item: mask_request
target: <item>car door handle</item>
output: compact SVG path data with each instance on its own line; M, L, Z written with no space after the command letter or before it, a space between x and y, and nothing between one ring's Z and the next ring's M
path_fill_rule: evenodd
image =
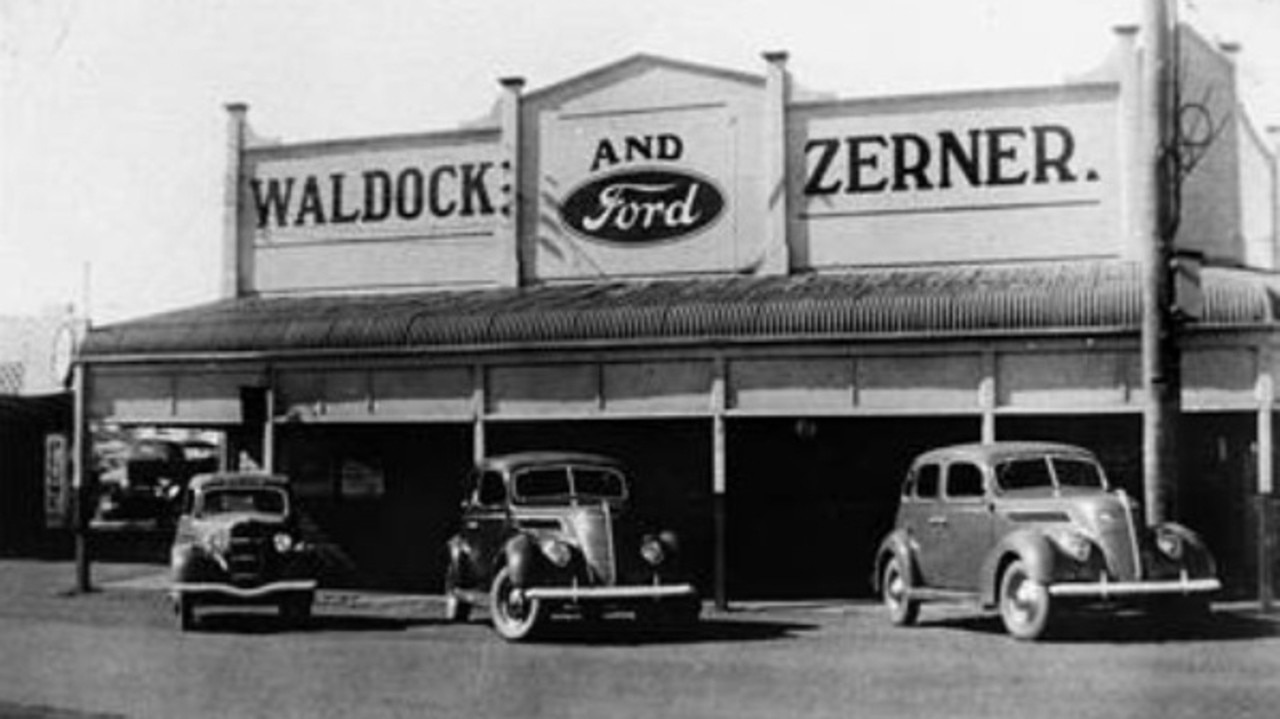
M479 526L479 521L467 521L465 524L466 528L471 529L477 529Z
M932 526L943 526L947 525L948 521L945 516L935 516L928 519L928 524Z

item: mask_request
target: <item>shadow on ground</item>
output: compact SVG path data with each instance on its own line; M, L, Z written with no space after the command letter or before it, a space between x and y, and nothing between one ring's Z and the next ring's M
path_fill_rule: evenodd
M334 615L330 614L316 615L302 624L290 622L271 611L247 612L230 609L223 609L200 612L196 632L215 634L294 634L328 632L376 632L403 631L416 627L446 624L443 620L411 617L395 617L349 614Z
M1188 622L1145 612L1086 612L1067 614L1058 619L1043 641L1067 643L1132 643L1247 641L1280 636L1280 626L1275 621L1230 611L1215 611L1211 617ZM991 634L1004 634L1005 630L999 617L993 613L920 622L921 628L949 629Z
M800 633L819 629L816 624L763 620L739 620L717 616L703 619L690 626L658 625L640 624L628 617L621 616L591 621L572 618L556 619L547 623L532 641L536 643L571 645L626 646L777 641L794 638Z
M0 700L0 716L9 719L125 719L125 715L104 713L88 712L42 705L29 705Z

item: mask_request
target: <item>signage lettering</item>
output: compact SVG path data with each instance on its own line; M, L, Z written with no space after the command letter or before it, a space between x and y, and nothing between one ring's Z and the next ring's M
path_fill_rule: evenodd
M656 242L691 234L711 224L724 209L723 195L709 180L686 172L671 170L641 169L611 173L585 183L570 193L561 207L561 216L566 225L580 234L596 239L624 243Z
M657 167L651 165L616 170L586 180L567 194L559 209L563 224L576 233L591 239L628 244L658 242L691 235L715 222L725 207L725 196L714 183L705 177L668 165ZM624 164L659 161L674 163L684 158L684 140L677 134L662 133L600 139L596 144L590 167L591 172Z
M822 196L840 193L856 195L921 190L949 189L960 184L976 187L1064 184L1099 181L1097 171L1080 169L1075 162L1076 141L1069 127L1049 124L1025 127L1009 126L972 129L961 135L948 130L931 135L900 133L809 139L804 148L809 165L803 191L806 196Z
M486 177L494 165L491 161L438 166L430 169L409 166L394 174L382 169L367 170L357 174L337 172L324 176L253 178L251 184L259 228L319 226L331 224L378 223L393 219L405 221L417 220L426 214L435 219L494 215L495 211Z
M604 165L613 166L623 162L636 162L642 160L659 160L672 161L679 160L683 153L683 142L679 136L668 133L657 135L629 136L624 139L621 154L607 138L601 140L598 144L590 170L594 172Z

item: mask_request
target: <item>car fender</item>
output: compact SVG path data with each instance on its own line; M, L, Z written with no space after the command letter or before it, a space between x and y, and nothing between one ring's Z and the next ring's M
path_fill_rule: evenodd
M1151 542L1154 541L1157 531L1166 531L1178 535L1186 546L1183 563L1189 573L1193 576L1199 577L1208 576L1217 576L1216 563L1206 544L1197 532L1177 522L1163 522L1150 531Z
M171 549L170 563L172 580L180 582L205 581L223 576L223 569L214 556L200 545L195 543L176 545Z
M897 557L906 569L910 585L918 585L918 579L915 558L915 553L912 548L913 543L905 529L897 529L888 535L881 543L877 551L871 579L871 585L874 591L878 593L882 590L880 583L886 565L891 558Z
M1010 533L987 555L980 570L980 581L981 599L984 606L995 604L1002 573L1008 563L1016 559L1022 561L1032 579L1045 584L1052 582L1057 554L1045 533L1035 529L1025 529Z
M466 588L470 586L470 580L474 573L474 566L475 560L467 541L460 535L455 535L447 541L448 566L458 573L455 580L458 587Z
M529 586L534 577L539 551L536 544L529 535L521 533L510 538L504 546L505 565L509 570L512 583L517 587Z

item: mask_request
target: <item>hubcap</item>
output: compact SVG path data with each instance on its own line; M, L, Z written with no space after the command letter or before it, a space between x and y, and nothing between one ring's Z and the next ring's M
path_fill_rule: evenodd
M1010 593L1009 606L1016 619L1021 622L1028 622L1037 614L1042 603L1043 595L1043 589L1036 583L1029 580L1025 577L1019 576L1014 581L1014 585Z
M900 604L903 600L905 595L905 583L902 579L901 575L896 571L891 571L888 582L886 582L887 594L886 598L891 604L896 605Z

